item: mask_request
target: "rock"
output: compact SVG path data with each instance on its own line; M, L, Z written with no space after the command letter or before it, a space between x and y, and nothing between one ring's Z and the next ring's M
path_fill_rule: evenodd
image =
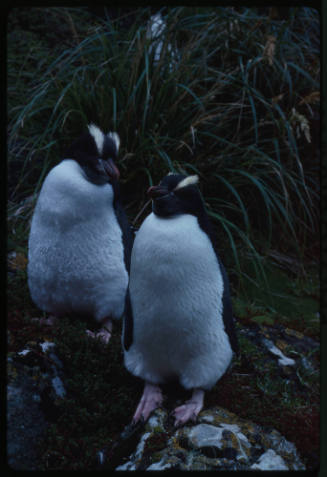
M278 362L279 366L294 366L296 362L292 359L285 356L281 350L281 349L276 346L275 346L273 342L267 339L264 339L263 342L264 344L268 349L271 353L279 357Z
M239 327L238 332L239 338L242 342L240 346L242 355L245 360L251 360L251 365L257 376L261 376L264 380L269 375L269 381L281 384L285 377L290 380L291 386L289 389L294 394L299 394L302 387L308 385L301 379L301 375L309 375L318 374L320 366L319 357L319 343L313 339L304 335L297 331L286 328L278 323L273 326L259 326ZM255 353L248 349L244 348L244 343L249 344L250 342L256 351Z
M318 426L311 414L303 410L302 401L306 403L314 390L319 374L319 343L298 332L279 326L243 326L238 330L241 343L241 357L235 360L229 371L219 384L219 389L214 389L206 395L206 408L200 414L196 422L179 429L174 427L169 411L182 402L178 402L178 392L173 387L171 397L168 390L164 409L158 409L145 425L125 427L118 438L116 433L113 441L109 439L108 449L94 448L94 467L111 470L297 470L313 467L318 461ZM7 423L8 463L13 469L40 470L40 445L50 422L56 422L64 408L63 398L67 395L63 364L57 355L54 343L36 338L29 341L17 351L8 353L8 414ZM293 426L290 432L274 419L279 412L279 398L291 403L295 396L302 406L294 426L290 411L285 421ZM262 420L257 422L267 422L281 432L255 424L257 413L256 400L266 399L267 410L269 414L269 404L274 406L270 421ZM296 442L297 448L290 441ZM303 427L301 422L303 411Z
M277 455L275 451L271 449L268 449L265 453L261 455L258 461L250 467L251 469L256 470L289 470L284 461L279 455Z
M115 470L257 470L304 470L305 468L299 457L294 444L290 443L276 430L264 428L252 422L242 419L222 408L216 407L201 412L195 424L176 429L172 426L167 411L158 408L146 424L143 433L135 450L123 464L117 466Z
M64 397L66 393L62 379L62 364L53 351L55 344L47 341L42 343L30 342L20 351L8 353L7 373L9 382L7 388L7 449L8 463L11 468L17 470L39 470L39 446L48 426L48 422L56 419L58 412L57 408L59 400Z
M40 404L41 399L32 377L19 372L17 376L14 384L8 385L7 390L7 457L9 466L13 469L18 470L37 470L38 466L38 445L47 427L45 419Z
M175 397L155 412L135 439L134 449L130 445L128 453L119 442L109 459L103 458L104 466L111 470L283 470L300 470L314 465L318 460L314 453L308 462L305 445L301 444L304 438L293 430L284 437L287 431L278 420L278 399L284 399L284 408L281 404L280 412L288 409L287 420L292 424L292 410L289 406L295 398L304 402L308 399L307 389L313 391L319 370L319 343L310 338L279 325L273 326L261 326L255 325L250 327L240 326L241 357L234 361L229 371L219 384L219 389L210 391L206 397L207 409L201 412L196 422L180 429L174 428L168 412L178 404ZM257 423L255 417L255 404L252 399L266 399L267 413L271 412L270 406L275 406L268 422L272 422L271 428ZM315 436L315 420L306 419L304 414L304 428ZM294 429L298 429L299 422L298 411L294 410L294 415L297 420L294 424ZM262 423L266 421L261 411L258 421ZM241 408L244 402L241 413L226 411ZM233 389L232 399L238 400L236 407L230 400ZM273 429L275 421L279 431ZM242 395L248 391L251 396ZM216 407L218 398L220 407ZM249 404L251 408L248 416Z

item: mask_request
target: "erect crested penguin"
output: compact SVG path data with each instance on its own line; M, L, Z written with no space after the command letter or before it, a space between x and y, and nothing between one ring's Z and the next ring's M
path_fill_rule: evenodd
M158 185L149 188L148 193L153 201L153 212L145 219L136 235L132 251L129 287L126 299L126 308L123 331L124 364L131 373L145 380L144 392L133 418L134 423L142 418L146 420L150 414L163 401L159 384L176 378L182 386L193 391L191 400L174 410L175 425L180 425L197 416L203 406L204 392L214 386L228 368L234 352L238 353L238 344L234 326L227 274L215 249L213 235L204 204L197 186L198 177L169 173Z
M118 182L119 172L114 162L118 153L120 141L118 134L110 132L105 135L97 126L90 124L86 132L72 144L62 161L49 172L45 179L40 192L32 219L28 245L28 283L32 299L38 307L56 317L66 314L81 315L94 318L101 329L96 334L88 330L89 335L102 339L105 343L109 342L112 326L111 320L120 318L124 310L132 244L132 233L121 202Z

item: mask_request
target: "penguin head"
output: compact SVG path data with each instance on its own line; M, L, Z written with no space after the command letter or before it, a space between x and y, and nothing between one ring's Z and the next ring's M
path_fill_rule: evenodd
M65 156L76 160L83 170L88 180L96 184L103 184L109 182L112 184L118 181L119 177L119 171L114 161L117 157L120 143L119 134L112 132L105 134L94 124L90 124L87 131L74 142L66 152Z
M180 214L191 214L197 216L203 213L204 207L200 192L196 184L199 180L197 175L186 176L186 175L170 173L162 179L159 185L150 187L147 192L152 199L153 203L152 207L155 214L161 217L168 217Z

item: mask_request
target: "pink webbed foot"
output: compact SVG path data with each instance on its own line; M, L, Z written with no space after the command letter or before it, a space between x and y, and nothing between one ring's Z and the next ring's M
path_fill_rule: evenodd
M48 318L32 318L32 321L37 322L41 325L53 326L57 321L58 317L54 315L49 315Z
M112 327L112 321L108 320L99 331L95 332L93 332L90 330L86 330L87 335L95 339L99 339L103 344L107 345L109 342L111 337Z
M184 425L187 421L192 420L194 421L201 410L202 410L203 406L204 395L204 391L200 389L194 389L191 399L184 404L176 408L173 412L174 418L175 416L175 421L174 425L177 426Z
M163 400L162 394L159 386L150 383L146 383L143 394L135 413L131 424L135 424L142 418L145 422L153 410L160 406Z

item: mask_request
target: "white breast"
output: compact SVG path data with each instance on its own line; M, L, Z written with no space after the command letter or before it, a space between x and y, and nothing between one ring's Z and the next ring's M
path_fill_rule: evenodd
M113 191L110 184L96 185L88 181L79 165L74 160L65 160L50 171L43 184L33 216L29 240L29 258L28 271L30 291L33 299L40 308L53 313L84 312L101 319L109 315L118 318L123 312L125 294L128 281L128 277L124 262L122 234L113 209Z
M226 368L231 358L232 354L222 320L222 306L223 282L216 256L209 238L200 228L196 217L187 214L169 218L159 218L154 214L150 214L137 233L132 252L130 278L130 292L134 319L133 344L126 356L125 363L131 371L145 379L158 383L163 375L178 374L185 387L191 387L200 380L203 386L210 387ZM132 361L138 363L133 366Z
M165 219L159 218L154 214L150 214L138 232L134 244L131 261L131 291L133 295L152 293L160 301L161 307L163 304L161 298L163 294L175 298L178 304L183 303L183 308L187 307L189 303L202 303L204 294L206 303L212 291L215 304L219 304L223 291L223 284L215 254L210 241L206 234L200 228L194 215L182 215Z

